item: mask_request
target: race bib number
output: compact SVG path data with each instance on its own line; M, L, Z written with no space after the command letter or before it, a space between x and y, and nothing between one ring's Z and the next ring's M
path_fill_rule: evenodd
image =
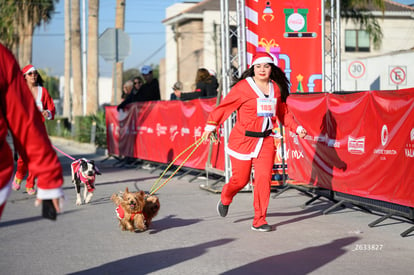
M271 98L257 98L257 116L270 117L275 116L276 100L277 99Z

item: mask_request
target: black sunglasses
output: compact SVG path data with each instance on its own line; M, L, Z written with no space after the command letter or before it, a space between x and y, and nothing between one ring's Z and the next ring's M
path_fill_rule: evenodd
M38 75L38 72L36 71L31 72L27 73L27 75L31 76L34 75Z

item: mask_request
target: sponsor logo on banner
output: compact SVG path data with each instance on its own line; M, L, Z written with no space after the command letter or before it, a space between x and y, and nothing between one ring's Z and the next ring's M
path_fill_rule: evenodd
M285 154L286 160L290 157L293 159L299 159L304 158L304 154L303 150L296 150L286 149L285 147ZM297 134L290 131L289 132L290 136L292 139L294 144L299 145L299 141L298 136Z
M187 134L190 134L190 130L187 128L183 127L182 129L181 127L181 136L183 136Z
M202 136L202 132L203 128L200 126L196 127L194 127L194 136L196 140L197 138Z
M381 133L381 143L383 146L387 146L386 145L388 141L389 135L388 129L386 125L383 125L383 127Z
M286 156L289 157L289 156L293 159L297 159L297 160L305 158L304 157L304 152L301 150L294 150L288 149L287 152Z
M406 144L405 149L405 156L408 158L414 158L414 143L413 145L414 139L414 128L412 128L410 132L410 141L411 143Z
M354 137L349 136L348 139L348 152L352 154L358 154L358 155L366 153L365 152L365 137L354 138Z
M158 122L156 126L157 136L166 135L167 133L167 128L168 128L167 126L163 126L159 123Z
M179 132L178 130L178 126L176 125L172 125L170 128L170 140L173 141L174 141L174 140L176 136Z
M381 132L381 143L384 148L387 144L388 146L389 138L389 134L388 127L385 125L383 125ZM386 155L397 155L397 151L395 149L391 149L379 148L374 150L373 154L385 156ZM381 158L384 159L385 159L385 157Z

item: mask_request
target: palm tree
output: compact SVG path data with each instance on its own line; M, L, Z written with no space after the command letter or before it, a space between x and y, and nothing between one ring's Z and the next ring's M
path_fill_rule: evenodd
M99 102L98 87L98 68L99 64L98 55L98 29L99 7L99 0L89 0L89 4L88 27L88 62L87 75L88 79L87 92L87 114L96 114L98 108Z
M16 13L17 7L15 2L7 1L1 1L0 4L0 41L3 45L12 50L15 55L16 55L17 36L15 34L14 18Z
M18 59L21 66L24 66L32 62L32 50L33 36L34 30L36 26L40 26L42 23L46 23L50 22L52 13L55 9L53 4L59 0L27 0L25 1L16 1L16 16L14 17L15 21L14 23L16 27L18 43Z
M385 10L385 5L384 0L338 0L340 3L341 17L347 20L351 20L355 23L360 25L361 29L365 30L369 33L372 40L375 48L378 48L381 44L383 36L378 20L374 17L370 11L374 8L379 8L383 13ZM325 1L327 7L330 8L330 0Z
M72 58L72 64L73 86L73 98L72 105L73 117L83 115L82 87L82 70L81 59L82 61L81 52L81 41L80 18L80 0L72 0L71 15L71 42L72 50L71 48Z
M116 70L113 74L113 81L115 81L116 85L115 90L113 90L112 97L112 104L117 104L121 101L121 97L122 85L123 62L117 62L116 66ZM125 9L126 1L124 0L117 0L116 6L116 10L115 27L116 28L124 30L125 13ZM116 82L115 80L116 77Z

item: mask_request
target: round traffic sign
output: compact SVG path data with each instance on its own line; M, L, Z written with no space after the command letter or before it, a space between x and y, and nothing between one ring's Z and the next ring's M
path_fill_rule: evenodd
M390 74L390 78L393 83L397 85L403 84L406 78L406 74L404 69L400 67L395 67L391 70Z
M365 73L365 66L363 62L359 61L353 61L349 64L348 68L348 72L350 76L356 79L363 77Z
M121 29L115 28L107 28L100 36L98 42L98 47L99 55L103 57L106 61L110 61L121 62L130 54L130 39L128 34Z

